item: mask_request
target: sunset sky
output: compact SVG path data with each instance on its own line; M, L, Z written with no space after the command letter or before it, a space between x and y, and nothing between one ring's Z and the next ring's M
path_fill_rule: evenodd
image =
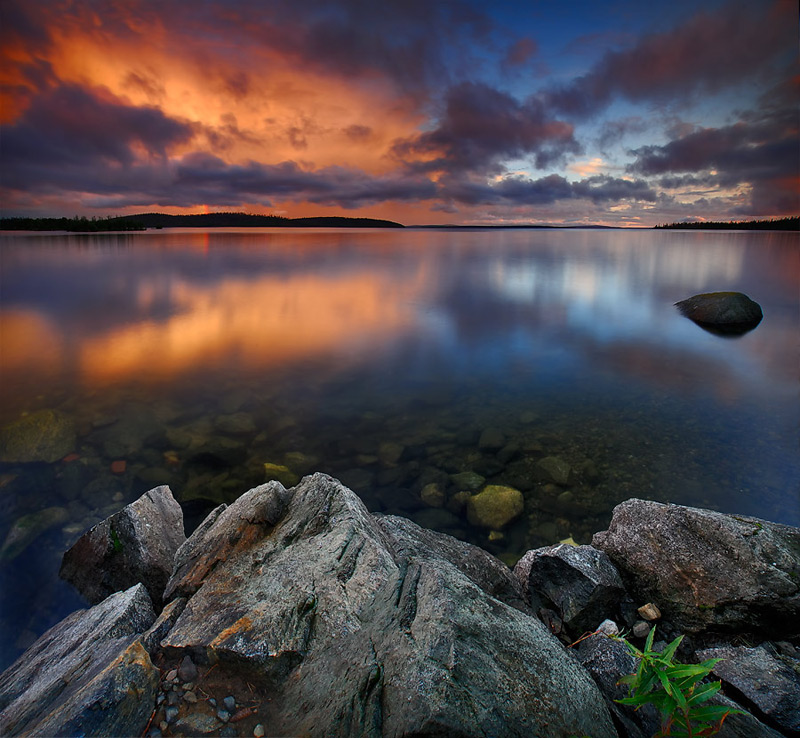
M798 15L796 0L654 0L518 1L416 0L4 0L0 6L2 65L0 72L0 214L45 216L234 210L290 216L341 215L389 218L407 224L599 223L613 225L648 225L689 219L751 219L800 213L799 76L797 62Z

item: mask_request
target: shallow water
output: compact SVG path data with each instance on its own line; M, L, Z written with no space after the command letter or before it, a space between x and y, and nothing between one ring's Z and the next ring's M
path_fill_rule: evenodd
M74 452L54 463L0 464L0 542L48 509L43 531L0 555L0 668L6 665L41 632L83 602L57 576L61 554L84 530L155 485L168 483L184 508L189 529L219 502L230 501L265 479L265 463L288 467L295 476L319 469L343 479L375 511L399 513L487 548L510 563L527 549L571 537L581 544L607 525L613 505L632 496L685 503L800 525L797 356L800 237L793 233L558 230L336 230L243 229L219 231L169 230L119 235L6 234L0 237L0 426L41 409L55 409L77 428ZM698 292L740 290L762 304L764 319L754 331L735 339L712 335L678 314L673 303ZM464 509L465 471L523 490L526 511L499 533L470 524ZM569 477L556 484L538 464L554 456L569 466Z

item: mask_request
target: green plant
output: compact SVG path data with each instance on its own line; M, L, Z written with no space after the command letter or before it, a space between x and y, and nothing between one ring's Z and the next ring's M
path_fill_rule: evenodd
M648 703L654 705L663 716L661 729L653 738L668 736L691 738L716 735L728 715L743 712L723 706L703 704L721 689L721 682L702 682L721 659L710 659L698 664L683 664L672 660L684 636L679 636L660 652L653 650L655 627L648 634L644 650L640 650L623 638L624 642L638 660L637 672L622 678L619 683L628 685L630 696L616 701L637 708Z

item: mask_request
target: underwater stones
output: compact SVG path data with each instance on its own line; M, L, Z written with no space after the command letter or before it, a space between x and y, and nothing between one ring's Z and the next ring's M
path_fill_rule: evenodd
M310 473L319 465L319 461L318 457L299 451L293 451L285 453L284 457L285 465L299 473L297 474L304 475Z
M36 540L40 535L49 529L62 524L69 519L69 514L66 508L58 506L54 506L24 515L15 521L8 532L0 550L0 561L9 561L14 559Z
M467 511L468 519L471 524L496 530L503 528L521 514L524 508L524 500L521 492L514 488L501 485L488 485L478 494L470 497L467 502Z
M459 491L466 490L471 492L476 491L484 484L486 478L473 471L465 471L450 475L453 484Z
M406 449L406 447L402 444L394 442L382 442L378 448L377 455L381 462L388 465L394 465L399 461Z
M540 481L551 482L564 486L568 485L572 481L573 471L570 465L565 461L559 457L553 456L549 456L539 460L535 466L538 477Z
M77 439L74 423L62 413L54 410L41 410L29 414L4 426L0 431L0 462L9 463L31 463L38 462L53 463L75 450Z
M220 432L232 435L243 435L255 433L257 428L252 416L246 413L239 412L233 414L217 416L214 421L214 427Z
M421 500L430 507L436 508L440 508L444 506L446 500L446 496L440 485L435 482L431 482L423 487L420 494Z
M708 327L724 334L738 335L753 329L761 322L763 315L760 305L742 293L736 292L717 292L698 294L674 304L682 314L702 327Z
M277 481L286 487L294 487L299 481L299 476L286 466L269 462L263 463L264 473L264 482Z
M163 592L171 573L175 553L185 540L182 511L167 486L161 486L147 492L138 499L85 533L64 555L59 574L92 603L97 603L114 592L142 583L147 589L153 602L160 607Z
M487 427L482 432L479 438L478 443L479 449L488 451L501 449L506 443L506 438L504 433L499 428L493 427Z

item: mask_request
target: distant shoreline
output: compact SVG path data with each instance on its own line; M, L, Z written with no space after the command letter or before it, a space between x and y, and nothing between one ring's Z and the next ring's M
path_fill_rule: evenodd
M673 223L646 227L592 225L526 224L417 224L410 226L388 220L358 217L326 216L291 218L280 216L231 212L183 215L172 215L161 213L146 213L129 216L121 216L89 219L85 217L65 218L33 218L11 217L0 218L0 230L43 231L63 231L79 233L144 231L150 229L175 228L275 227L288 228L410 228L437 230L490 230L495 229L518 230L569 229L613 230L755 230L800 231L800 216L795 216L778 219L749 221Z

